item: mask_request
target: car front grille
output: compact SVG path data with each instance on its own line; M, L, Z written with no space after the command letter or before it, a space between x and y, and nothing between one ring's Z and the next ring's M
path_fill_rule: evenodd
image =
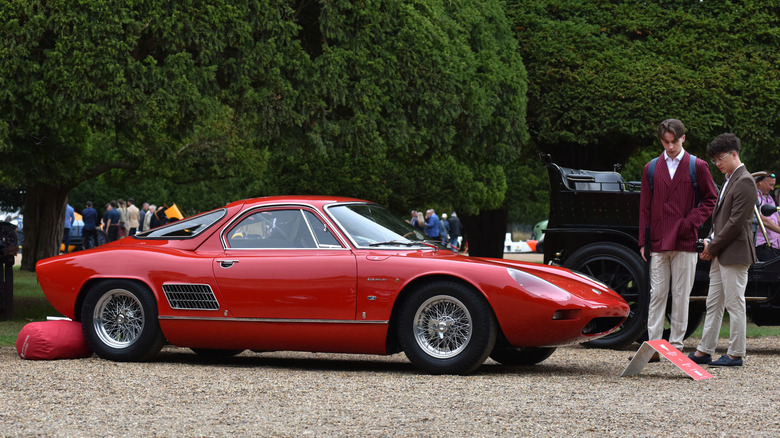
M621 317L598 317L590 321L585 327L582 332L583 335L593 335L603 333L612 330L625 319Z
M175 309L198 310L215 310L219 309L219 304L210 286L203 284L163 284L163 290L171 308Z

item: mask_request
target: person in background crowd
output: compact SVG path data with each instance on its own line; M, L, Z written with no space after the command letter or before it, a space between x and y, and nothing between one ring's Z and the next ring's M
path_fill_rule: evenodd
M447 218L447 214L445 212L442 216L441 220L442 228L442 245L446 247L447 246L450 232L450 225Z
M755 243L756 247L756 254L759 261L766 261L776 257L780 256L780 215L776 212L768 217L761 214L758 215L763 222L766 233L766 238L760 228L757 230ZM773 190L776 181L775 174L769 171L761 171L752 174L756 184L758 199L761 205L768 204L776 209L776 203L771 194Z
M66 204L66 208L64 224L64 229L62 241L64 245L64 253L68 253L69 251L70 234L73 223L75 219L75 213L73 208L70 204Z
M149 205L148 210L144 217L144 221L143 230L147 231L151 229L151 220L154 216L157 206L152 204L153 205Z
M693 362L710 366L737 367L743 365L743 358L746 352L746 312L745 293L750 265L757 262L751 220L757 200L756 184L739 157L741 142L735 134L727 133L718 136L709 144L708 153L713 162L726 177L712 217L712 227L709 239L705 240L704 249L699 256L703 260L711 261L705 319L702 337L697 349L688 356ZM711 361L711 355L715 352L723 319L724 309L728 310L730 318L730 335L727 353L715 361Z
M412 210L412 217L410 221L409 221L414 228L419 230L425 233L425 221L423 212Z
M128 231L128 235L131 236L135 235L139 225L140 215L139 209L134 205L134 198L128 198L128 206L126 210L126 216Z
M97 234L97 229L98 213L93 207L93 202L88 201L85 208L82 211L82 218L83 222L82 235L84 249L89 249L99 245Z
M118 232L118 238L124 238L127 234L127 211L126 202L122 199L117 200L117 207L116 208L120 216Z
M426 234L434 240L439 240L441 234L440 229L440 221L433 208L426 211L426 219L425 223L426 227Z
M683 123L676 119L668 119L659 124L656 134L663 147L663 153L653 161L647 163L643 170L640 199L639 236L640 254L644 261L650 260L650 299L647 324L648 340L662 339L671 283L671 306L669 343L682 351L684 337L688 324L689 298L694 281L697 262L696 243L698 239L698 229L711 214L715 206L717 194L708 164L703 160L696 158L693 164L695 172L691 172L690 161L694 159L683 147L686 132ZM656 353L650 361L659 362L659 357Z
M139 227L138 232L141 232L146 230L146 228L144 228L145 224L145 216L149 209L149 204L146 202L144 202L139 212Z
M107 211L106 230L108 241L110 242L118 240L119 236L120 220L120 214L117 207L117 201L112 200L106 207Z
M168 222L168 218L165 213L164 208L160 208L155 210L155 211L152 215L150 222L150 228L152 229L164 225Z
M462 234L462 229L461 224L457 215L455 211L452 211L451 215L448 221L450 225L450 243L453 251L457 252L459 248L458 239Z

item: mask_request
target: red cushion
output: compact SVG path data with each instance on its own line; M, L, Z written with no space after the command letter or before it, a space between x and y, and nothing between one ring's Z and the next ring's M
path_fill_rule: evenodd
M37 360L70 359L90 357L92 352L85 339L83 333L81 323L73 321L59 320L27 323L20 332L16 344L17 352L22 359Z

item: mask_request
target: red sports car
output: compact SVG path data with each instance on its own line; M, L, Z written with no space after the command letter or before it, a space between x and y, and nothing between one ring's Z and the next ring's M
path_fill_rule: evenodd
M556 346L591 340L618 328L630 311L624 300L603 284L563 268L537 264L461 256L435 243L379 205L355 199L328 197L269 197L234 202L222 208L185 219L89 250L42 260L36 265L39 282L50 303L64 315L82 323L87 342L100 357L118 361L140 361L152 359L166 342L191 349L200 354L235 354L247 349L259 351L288 350L374 354L392 354L402 350L417 368L432 374L466 374L478 368L488 356L503 364L535 364L549 357Z

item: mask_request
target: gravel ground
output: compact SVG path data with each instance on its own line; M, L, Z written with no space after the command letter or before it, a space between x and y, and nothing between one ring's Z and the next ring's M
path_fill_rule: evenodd
M779 436L780 376L780 336L748 340L749 355L743 368L729 369L709 368L715 378L695 382L666 360L648 365L639 376L619 378L633 351L592 350L576 346L560 348L547 361L532 367L504 367L489 360L475 374L467 377L422 375L401 354L388 357L284 352L264 353L245 352L234 358L207 361L185 349L165 347L154 363L115 363L96 358L53 361L22 361L11 346L0 348L0 436L277 436L281 437L318 436L666 436ZM698 340L688 339L686 349L694 348ZM718 353L725 351L726 340L722 338Z

